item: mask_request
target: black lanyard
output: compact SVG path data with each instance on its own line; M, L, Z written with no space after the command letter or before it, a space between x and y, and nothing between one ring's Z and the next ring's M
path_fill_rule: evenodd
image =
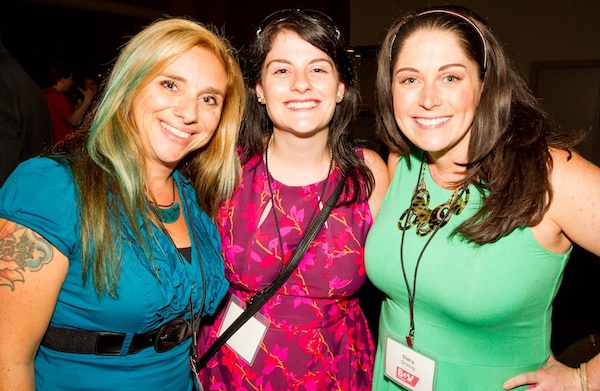
M407 225L411 217L410 212L405 218L403 224L400 248L400 260L404 279L408 295L408 299L410 323L409 333L406 337L406 342L409 347L413 347L415 330L414 313L414 303L416 291L417 272L423 255L426 249L439 229L443 224L436 225L420 252L416 263L413 278L412 290L408 279L404 261L403 252L405 233L407 229ZM448 221L452 215L452 211L457 202L462 196L468 187L464 185L451 205L447 216L443 220ZM421 179L422 166L426 158L427 158L424 152L423 154L421 167L414 193L416 193ZM412 196L411 198L411 205L412 203Z
M281 258L282 264L280 268L280 272L285 262L283 240L281 234L279 223L276 212L275 200L273 188L271 180L271 175L268 169L268 160L265 163L268 185L271 198L271 207L276 229L278 236L281 254ZM318 204L323 205L323 200L329 179L329 174L325 179L325 181L321 195L318 199ZM315 208L309 220L308 219L307 227L311 226L317 214L318 208ZM331 162L328 173L331 171Z
M400 250L400 258L404 279L408 294L408 298L410 322L410 328L409 333L406 337L406 340L409 347L413 347L415 326L414 319L414 302L416 291L417 272L424 252L436 233L437 233L440 227L438 224L423 247L417 259L413 279L412 290L411 288L408 279L405 267L403 255L403 249L405 233L406 229L402 231ZM406 228L406 222L409 219L405 219L405 228Z
M267 143L264 162L268 185L271 198L270 203L271 201L272 214L274 219L276 230L278 235L282 264L280 268L280 273L285 263L283 241L280 229L279 222L277 217L273 187L272 182L272 177L269 168L268 160L269 158L269 150L273 134L271 132ZM318 201L322 209L322 201L325 195L326 189L333 166L333 158L330 158L329 166L325 177L325 181L320 199ZM311 226L317 214L317 208L315 208L307 224L307 228Z

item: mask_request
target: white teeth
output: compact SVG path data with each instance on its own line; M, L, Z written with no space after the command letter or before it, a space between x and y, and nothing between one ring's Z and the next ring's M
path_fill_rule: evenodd
M449 121L450 117L442 117L440 118L430 118L432 119L426 118L417 118L415 119L418 124L425 126L433 126L441 124L446 122Z
M189 133L183 132L171 126L166 123L161 121L161 125L170 132L174 135L180 138L186 139L190 137L192 135Z
M306 101L302 102L290 102L286 104L286 107L293 109L301 109L312 108L317 106L317 102L313 101Z

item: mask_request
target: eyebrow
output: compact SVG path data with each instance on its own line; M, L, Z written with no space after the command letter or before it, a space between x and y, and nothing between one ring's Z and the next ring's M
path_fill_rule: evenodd
M464 64L456 63L451 63L453 64L448 64L443 66L438 69L441 70L445 70L449 68L458 67L465 69L466 69L466 66Z
M200 92L204 93L208 93L221 96L222 97L226 96L225 92L213 87L208 87Z
M447 69L455 67L459 67L465 69L466 69L466 66L462 64L458 63L450 63L452 64L447 64L440 67L438 71L443 71ZM411 72L415 72L418 73L419 71L415 68L409 67L405 67L397 70L396 73L407 71Z
M276 63L282 63L286 64L291 65L291 61L284 59L274 59L265 64L265 68L269 67L271 64ZM330 59L326 58L317 58L310 61L309 64L319 63L321 62L325 62L329 64L333 67L335 67L333 63Z
M201 93L202 94L208 93L221 96L223 97L227 94L226 93L214 87L209 86L202 90ZM175 80L181 82L186 83L187 79L183 77L173 74L166 74L164 73L160 75L160 76Z

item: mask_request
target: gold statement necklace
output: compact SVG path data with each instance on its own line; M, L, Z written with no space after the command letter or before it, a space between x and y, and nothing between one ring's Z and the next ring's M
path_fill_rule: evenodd
M413 347L415 335L414 302L416 291L417 272L423 255L427 247L440 228L447 224L453 214L460 214L466 206L469 200L469 194L468 183L464 184L455 190L449 199L432 210L429 208L430 196L425 183L425 171L427 167L427 157L425 151L423 153L418 181L413 192L410 205L403 213L398 221L398 228L402 231L400 247L400 258L405 284L407 289L410 320L410 326L408 335L406 337L407 346ZM424 237L431 233L427 239L417 258L413 277L412 286L409 282L405 265L403 253L405 235L406 231L416 224L416 232L418 236Z
M410 205L399 218L398 223L398 228L402 231L409 229L416 225L416 231L418 236L426 236L434 230L442 227L447 224L453 214L459 215L464 209L469 201L470 193L467 184L458 187L447 201L437 206L433 210L429 208L430 198L430 194L427 190L424 177L427 166L427 158L424 152L420 168L420 173L418 182L413 192Z

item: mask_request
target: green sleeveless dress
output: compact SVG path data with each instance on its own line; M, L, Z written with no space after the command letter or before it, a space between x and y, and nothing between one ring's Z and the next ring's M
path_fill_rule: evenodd
M415 344L437 355L435 391L489 391L502 390L503 382L521 373L538 369L551 353L550 347L552 303L559 287L570 252L557 254L544 249L535 239L530 228L518 229L494 243L478 247L450 234L457 225L473 214L481 206L481 196L475 187L471 186L468 204L461 214L452 216L449 222L437 232L426 248L417 270L417 280L414 300ZM376 220L368 235L365 250L367 274L375 286L384 293L379 325L379 337L372 390L379 391L404 389L384 376L384 351L386 334L391 333L404 339L410 328L408 294L400 259L400 247L402 232L398 227L398 219L411 203L412 194L419 177L422 151L415 151L411 156L411 167L409 171L405 158L401 158ZM407 278L412 290L417 258L431 234L419 237L414 226L404 232L403 256ZM453 192L437 186L430 176L429 171L425 171L424 180L431 197L429 207L433 209L448 200Z

